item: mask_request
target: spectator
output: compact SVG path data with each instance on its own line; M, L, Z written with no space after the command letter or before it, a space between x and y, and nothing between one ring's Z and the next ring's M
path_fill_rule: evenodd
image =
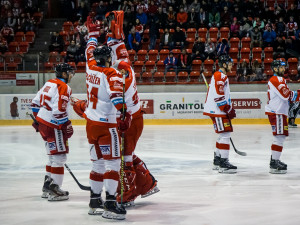
M143 10L141 11L146 13L148 9L147 3L146 5L145 2L142 0L143 1L138 1L138 3L136 7L136 11L138 11Z
M249 36L249 34L252 28L251 23L246 17L243 17L243 21L240 27L240 38L244 37Z
M228 7L226 6L225 5L224 10L221 14L220 16L221 18L221 22L222 20L221 26L229 27L231 16L228 10Z
M259 17L257 17L255 21L253 23L253 27L258 27L260 31L263 31L265 27L264 21L261 21Z
M173 36L174 46L176 48L180 48L181 50L184 46L186 39L185 33L181 30L179 26L177 26Z
M167 24L168 28L170 28L174 29L176 24L175 13L173 10L173 7L171 6L170 5L169 10L167 16Z
M194 8L193 7L190 13L189 11L188 17L188 21L187 19L188 23L188 28L197 28L197 24L198 22L197 17L198 19L198 14L196 13Z
M164 14L162 7L159 7L158 10L158 12L156 16L157 18L158 24L158 28L165 29L166 27L167 16L165 12Z
M53 34L51 38L49 49L50 52L55 51L59 52L59 53L63 51L64 43L63 37L60 35L59 34L58 30L57 32L53 32Z
M232 14L232 18L236 17L237 18L237 22L240 24L242 22L243 18L243 16L241 12L240 12L238 7L236 7L235 6L234 11Z
M258 60L254 60L252 66L252 68L250 70L249 75L250 73L249 77L249 81L261 81L265 79L264 75L263 74L263 70L261 64Z
M179 28L184 28L186 29L187 22L188 16L189 15L185 12L184 11L183 6L182 8L181 6L180 11L181 12L177 13L177 26L181 27Z
M262 47L262 35L258 28L259 27L254 27L254 28L251 32L251 48L256 47Z
M76 46L75 40L72 40L70 44L67 48L67 54L65 60L65 62L75 62L77 65L78 59L77 53L78 51L78 46Z
M278 37L282 37L285 36L286 32L286 25L283 20L283 17L280 17L278 22L276 24L276 32Z
M14 7L12 9L12 13L15 18L18 18L22 12L23 10L22 8L21 10L19 3L15 2L14 5Z
M215 60L216 51L216 47L214 43L212 42L210 38L208 38L206 43L205 44L205 58L209 58L210 59Z
M140 49L141 37L139 33L140 32L136 32L135 27L132 27L132 28L128 36L128 48L129 50L134 49L136 51L138 51Z
M14 40L14 32L12 28L10 27L5 23L2 29L1 28L1 32L0 32L3 38L5 38L5 40L6 40L8 44L12 41Z
M228 41L226 39L222 39L222 41L217 45L216 50L217 57L218 57L222 55L228 55L230 47L229 48Z
M26 32L27 28L26 27L26 18L24 13L21 13L20 17L17 19L16 29L17 33L19 31Z
M291 4L290 7L291 8L287 10L286 19L286 20L290 19L290 17L296 18L299 13L298 11L297 13L297 10L294 4ZM298 8L299 6L300 2L299 4L298 2Z
M155 48L156 44L156 41L159 36L158 21L156 17L152 17L150 20L150 24L149 33L150 41L149 48L150 50Z
M125 35L128 36L128 35L130 31L130 30L134 25L136 18L132 10L128 7L126 12L124 13L124 17L123 30Z
M209 21L208 17L208 13L206 11L205 12L203 8L200 8L199 15L198 14L199 22L199 27L207 27L208 21Z
M4 39L1 33L0 34L0 51L3 55L8 49L7 42L5 38Z
M229 9L227 10L232 10L233 3L232 5L231 1L227 0L225 0L221 2L221 6L222 8L226 7Z
M135 28L136 32L140 32L139 33L142 38L144 32L144 28L142 24L140 23L139 19L136 19Z
M76 14L76 7L75 0L62 0L62 8L63 12L62 15L64 15L65 19L66 17L68 21L72 21L72 22L76 20L75 18Z
M140 23L145 27L145 26L147 23L147 15L144 13L142 8L139 8L138 12L136 16L136 19L139 19Z
M78 62L84 62L86 61L85 56L85 46L81 45L82 44L78 42L77 44L76 42L77 50L77 54L76 52ZM102 29L101 29L101 30L105 31ZM106 36L106 33L105 34Z
M170 52L168 57L164 60L165 68L165 75L170 69L174 69L176 74L177 74L177 58L174 57L172 52Z
M81 45L85 46L85 42L87 41L85 41L87 38L88 30L85 24L80 20L79 19L78 24L75 28L75 34L77 34L76 39L77 44L79 41Z
M158 7L157 6L153 0L151 0L150 3L148 10L149 19L150 19L154 18L158 11Z
M214 7L209 14L209 22L208 26L211 27L220 27L220 14Z
M233 22L230 27L230 31L231 37L237 37L239 36L240 26L238 22L236 17L234 17L233 20Z
M202 37L198 37L197 41L194 44L192 50L192 60L196 59L197 58L203 61L204 61L206 57L205 58L204 49L205 51L205 46L201 38Z
M178 66L180 71L187 71L189 74L191 70L192 60L191 55L189 54L187 54L186 49L182 49L182 51L180 55L178 57Z
M237 74L237 81L240 82L247 82L249 78L248 75L250 75L252 73L249 68L248 62L245 60L244 60L241 65L239 69L238 67Z
M12 14L10 11L7 15L7 20L6 21L7 25L13 29L15 28L16 24L16 19Z
M268 29L264 31L263 36L263 43L264 47L273 47L275 39L276 39L276 32L272 30L272 29L270 25L268 25L267 28Z
M87 7L84 1L83 1L79 3L81 4L80 5L77 9L77 14L76 12L77 20L87 21L86 20L88 15L88 11L89 12Z
M165 28L164 34L161 36L160 41L160 49L161 49L166 46L168 46L169 50L172 50L174 45L173 42L173 35L170 33L168 28Z
M275 40L274 44L274 48L273 57L274 59L281 58L285 58L286 47L285 40L284 42L283 38L279 37Z
M98 20L104 20L106 12L107 12L107 8L104 4L104 1L100 1L98 6L96 10L96 15L97 13L96 18Z
M297 22L294 21L294 17L291 16L289 19L289 21L286 26L287 26L287 36L295 36L296 32L296 31L298 28Z
M200 2L199 4L198 0L194 0L192 4L190 5L188 10L190 11L188 12L192 12L193 7L195 9L193 10L197 13L199 13L200 9Z

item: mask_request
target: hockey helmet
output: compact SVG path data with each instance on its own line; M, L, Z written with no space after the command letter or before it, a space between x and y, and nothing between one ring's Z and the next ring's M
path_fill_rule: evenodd
M280 60L274 60L271 64L271 68L273 72L275 72L274 70L276 67L278 71L279 67L284 66L285 68L286 64L284 61Z
M93 52L94 57L97 63L101 65L105 65L105 62L110 62L112 55L112 49L110 47L106 46L100 46L96 48Z
M56 77L58 78L62 78L63 72L67 72L66 73L68 77L68 79L70 75L74 75L74 68L67 63L59 63L61 64L57 64L55 68Z
M220 68L224 68L223 67L224 62L227 66L229 62L230 64L230 62L233 63L233 61L231 57L227 55L221 55L218 60L218 64Z

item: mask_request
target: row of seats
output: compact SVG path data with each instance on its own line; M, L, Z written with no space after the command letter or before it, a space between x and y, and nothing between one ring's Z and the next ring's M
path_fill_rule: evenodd
M35 33L32 31L27 31L26 33L22 32L19 31L18 33L17 31L14 37L14 41L17 42L26 42L30 43L30 44L34 42L36 34L35 36Z
M14 42L10 42L8 46L8 51L11 52L18 52L27 53L29 49L29 42L20 42L12 41Z

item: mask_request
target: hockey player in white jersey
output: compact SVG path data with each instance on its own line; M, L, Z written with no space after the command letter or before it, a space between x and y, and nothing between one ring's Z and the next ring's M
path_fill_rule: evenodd
M46 166L46 174L42 191L43 191L42 198L48 198L49 201L54 201L67 200L69 197L69 192L61 190L64 174L64 163L66 162L67 156L66 155L69 151L68 139L73 135L73 130L71 122L68 118L68 105L71 95L71 88L67 85L71 80L74 74L73 69L68 63L57 64L55 71L57 78L47 81L43 87L39 91L33 100L31 105L33 113L38 123L33 123L34 128L40 133L45 142L45 145L49 160Z
M287 172L287 165L279 160L283 149L283 145L285 138L289 135L288 130L288 124L287 119L289 108L289 102L299 101L300 97L300 90L294 91L290 91L286 83L286 80L282 77L284 74L286 63L280 60L274 60L271 65L274 75L270 79L268 83L268 102L265 108L265 112L269 119L272 128L274 139L271 148L270 173L279 174L283 174Z
M235 111L232 106L230 95L229 81L226 73L230 71L233 65L232 59L228 55L223 55L219 57L219 65L220 69L213 74L208 90L204 108L204 115L211 117L214 126L215 132L219 134L219 137L217 141L214 156L213 169L219 171L219 173L235 173L237 168L237 167L229 163L230 137L230 132L234 132L231 123L231 119L236 117Z

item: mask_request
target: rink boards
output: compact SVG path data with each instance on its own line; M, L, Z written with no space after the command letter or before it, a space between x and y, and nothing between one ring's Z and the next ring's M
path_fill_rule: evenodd
M145 124L158 124L175 125L184 124L188 125L211 124L210 118L203 116L203 112L206 95L206 93L143 93L139 94L141 102L142 108L145 112ZM264 112L264 109L267 102L267 96L266 92L234 92L231 94L233 106L236 110L237 117L234 121L235 124L264 124L269 122ZM9 94L0 96L0 125L27 125L31 123L31 119L29 115L31 113L30 104L35 95L31 94ZM17 106L19 114L18 118L11 118L10 106L14 97L18 98ZM69 110L70 114L70 118L74 124L80 125L85 124L85 120L79 117L73 110ZM74 97L81 99L86 99L86 94L73 94Z

